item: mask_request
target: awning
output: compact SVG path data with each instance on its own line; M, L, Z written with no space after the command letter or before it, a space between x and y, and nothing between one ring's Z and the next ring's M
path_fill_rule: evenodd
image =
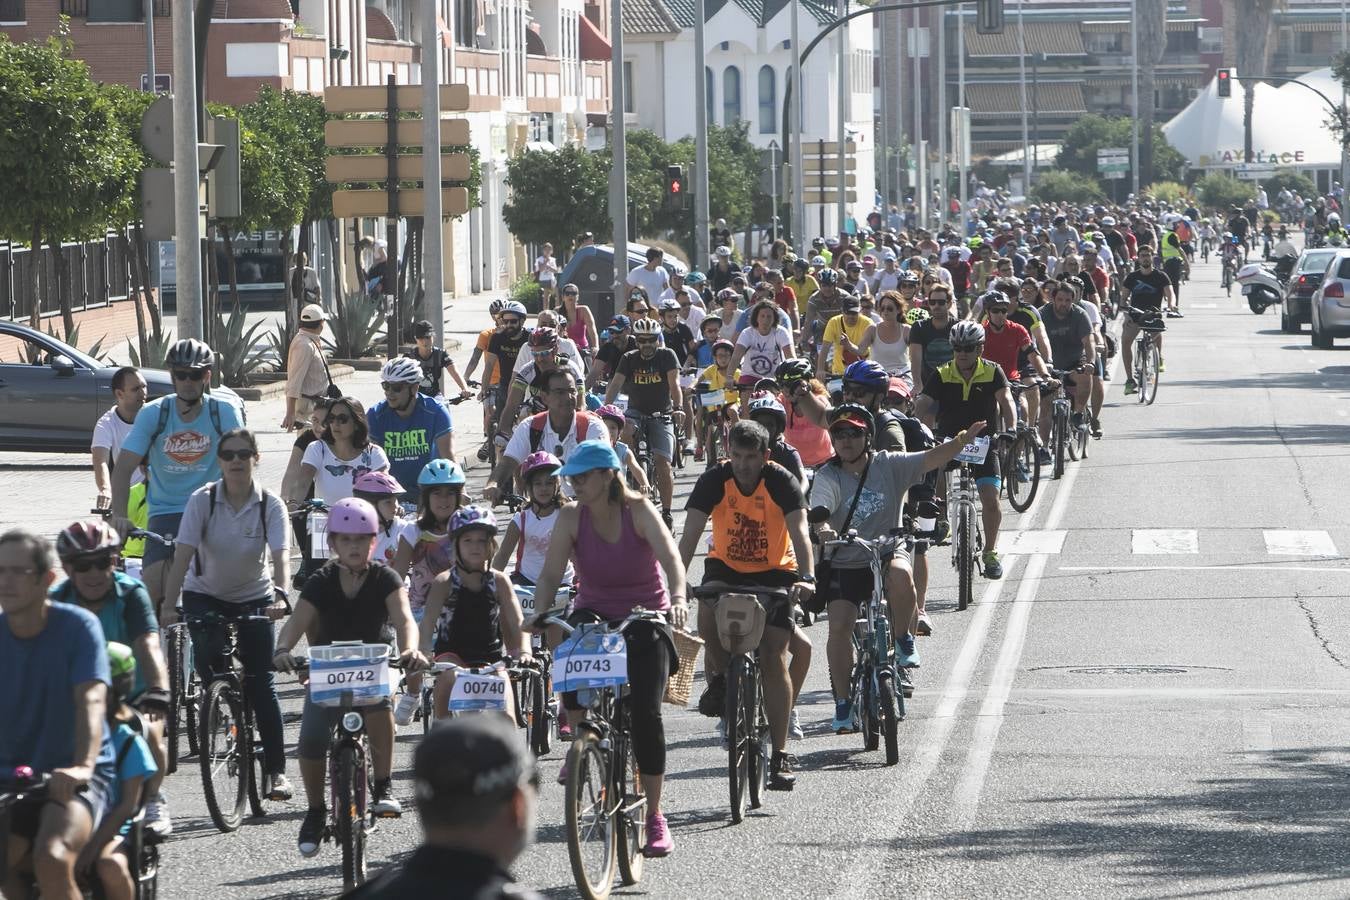
M610 41L590 19L583 15L578 18L580 35L580 56L582 60L593 61L609 61L612 57L612 46Z
M1295 33L1334 33L1340 32L1341 27L1338 21L1309 22L1285 19L1277 24L1283 27L1291 27Z
M1040 53L1050 56L1079 56L1086 55L1078 22L1033 22L1025 25L1025 49L1028 54ZM972 29L965 31L966 46L971 57L1015 57L1020 55L1017 28L1010 25L998 34L980 34Z
M1034 89L1029 83L1027 87L1027 102L1029 110L1034 105L1038 113L1044 115L1086 113L1086 106L1082 96L1082 82L1042 82ZM972 114L1006 116L1021 109L1022 103L1018 84L1004 83L983 84L975 83L966 85L966 99Z

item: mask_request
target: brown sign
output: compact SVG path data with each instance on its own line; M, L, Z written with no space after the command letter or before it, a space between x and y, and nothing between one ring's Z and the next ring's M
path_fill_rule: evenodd
M325 143L330 148L384 147L387 140L387 123L383 120L349 120L345 121L329 121L325 123ZM452 146L468 145L470 141L470 126L468 121L463 119L444 119L439 122L441 144ZM396 141L401 146L421 146L423 142L423 121L414 119L397 121Z
M354 182L382 182L386 180L388 171L388 162L383 155L362 156L331 156L326 159L326 179L333 183ZM442 179L449 181L463 181L468 179L470 174L470 157L465 154L441 154ZM424 158L420 155L400 155L396 163L396 178L405 181L422 181L424 173Z
M387 192L382 190L339 190L334 192L332 200L335 218L387 216L389 212ZM469 208L467 188L462 187L442 188L442 211L444 216L458 216L467 213ZM421 216L424 212L424 195L422 189L398 190L399 216Z
M388 87L381 86L330 86L324 89L324 108L330 113L378 113L388 109ZM463 84L441 85L439 97L439 109L444 112L466 111L469 106L469 95L467 85ZM421 111L423 99L423 87L419 85L403 85L395 88L398 108L402 110Z

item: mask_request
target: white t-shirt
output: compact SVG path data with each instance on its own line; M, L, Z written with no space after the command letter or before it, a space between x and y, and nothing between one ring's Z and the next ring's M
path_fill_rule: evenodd
M629 271L626 280L627 284L643 288L646 292L647 296L650 301L658 300L665 292L669 284L668 274L664 266L658 265L654 270L650 270L644 265Z
M780 326L776 326L768 335L761 334L756 328L748 327L741 331L737 339L737 345L747 348L739 367L742 374L752 374L762 378L771 378L778 366L786 357L787 351L791 349L792 340L788 330Z
M1087 301L1079 301L1078 305L1084 312L1087 316L1090 324L1095 330L1100 330L1102 326L1103 320L1099 309L1095 304Z
M543 430L538 442L538 450L552 453L564 461L581 440L608 440L608 429L599 417L588 414L585 434L578 438L575 426L575 415L568 420L565 435L555 432L549 417L545 417ZM516 426L504 451L505 455L518 462L522 461L531 453L530 426L534 416L530 416Z
M390 525L387 531L382 526L377 533L375 545L372 556L372 560L381 562L392 567L398 548L400 540L408 529L413 529L413 533L406 539L410 546L416 542L416 524L413 519L400 517L395 519Z
M705 310L697 305L692 305L688 308L689 312L688 318L679 320L684 324L687 325L692 333L696 335L700 334L701 325L707 314Z
M569 338L559 336L558 343L558 353L569 360L570 366L580 379L584 379L585 365L582 357L574 341ZM530 378L533 378L533 356L528 345L523 346L517 356L513 370L513 375L520 375L530 366Z
M124 440L131 431L134 423L125 422L118 413L115 405L107 411L98 421L95 426L90 449L102 447L108 450L110 470L115 467L116 459L121 450ZM143 471L138 467L133 473L130 484L134 486L144 481Z
M315 469L315 494L330 506L338 501L352 496L355 477L370 471L388 470L389 461L383 449L379 445L371 444L353 459L343 460L338 458L331 447L324 440L316 440L307 447L301 462Z
M513 515L512 520L520 533L515 555L515 571L532 582L537 582L542 571L553 531L559 519L558 510L554 509L546 518L540 518L530 506ZM570 584L574 577L574 571L570 559L559 581L564 586Z
M898 268L893 272L882 270L878 271L874 285L873 293L876 295L889 290L897 290L902 272Z
M542 255L536 258L535 265L535 273L537 274L539 283L545 285L550 285L554 282L557 269L556 258Z

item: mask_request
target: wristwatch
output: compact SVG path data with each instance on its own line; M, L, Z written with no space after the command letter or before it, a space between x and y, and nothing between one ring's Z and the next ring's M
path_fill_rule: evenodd
M816 583L814 574L799 574L797 576L797 581L812 584Z

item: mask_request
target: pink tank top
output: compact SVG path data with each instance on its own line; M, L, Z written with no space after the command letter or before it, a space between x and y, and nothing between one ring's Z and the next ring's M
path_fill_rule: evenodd
M622 511L620 537L616 543L606 542L594 529L589 508L582 504L574 549L574 558L579 586L575 608L593 610L608 619L620 619L627 616L636 605L655 611L664 611L670 608L668 596L660 578L658 563L651 545L636 533L631 510L625 505Z
M814 467L821 465L833 456L833 448L827 431L805 417L796 413L787 398L779 398L784 405L787 415L787 422L783 437L786 442L798 451L805 466Z
M570 321L566 328L566 334L576 345L579 350L588 348L588 335L584 320L579 311L572 321Z

